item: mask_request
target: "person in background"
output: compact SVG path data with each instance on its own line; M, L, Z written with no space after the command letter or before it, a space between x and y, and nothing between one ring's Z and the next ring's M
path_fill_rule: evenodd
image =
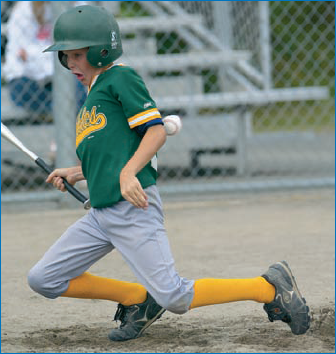
M52 110L52 78L54 71L54 57L52 53L42 53L44 48L52 43L52 37L53 15L50 1L17 1L13 7L7 25L7 41L3 71L4 77L8 85L10 96L15 105L37 115L41 115L50 114ZM76 92L77 108L79 109L85 100L86 94L86 89L80 83L76 83ZM73 2L72 6L76 6L77 2Z

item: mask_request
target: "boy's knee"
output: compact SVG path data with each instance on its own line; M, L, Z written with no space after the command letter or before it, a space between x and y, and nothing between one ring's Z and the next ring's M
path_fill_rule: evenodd
M181 314L181 315L187 312L188 312L192 298L189 294L183 294L185 295L175 296L168 296L160 297L158 301L159 304L164 308L170 312L177 314Z
M37 268L32 268L29 272L27 277L28 283L31 289L38 293L43 295L43 278L40 273L35 269Z
M169 303L164 306L163 307L170 312L174 313L175 314L179 314L181 315L189 311L189 307L181 306L180 304L176 303Z
M28 283L31 289L40 294L48 298L54 299L55 298L59 296L55 292L53 288L49 286L45 276L45 273L38 268L37 267L33 267L29 272L27 278Z
M148 290L155 299L158 304L170 312L177 314L183 314L189 311L191 303L193 299L194 295L194 281L191 281L184 278L179 277L175 283L173 287L170 283L166 286L159 286Z

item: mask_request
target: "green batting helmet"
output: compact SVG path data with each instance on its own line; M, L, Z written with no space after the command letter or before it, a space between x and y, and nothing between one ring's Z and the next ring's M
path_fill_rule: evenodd
M56 21L54 28L54 44L43 51L58 51L58 56L62 65L68 69L66 58L63 52L65 50L71 50L84 48L88 47L87 59L90 64L95 67L102 67L110 64L121 56L123 52L122 49L119 27L113 16L103 7L87 5L83 5L72 8L61 14Z

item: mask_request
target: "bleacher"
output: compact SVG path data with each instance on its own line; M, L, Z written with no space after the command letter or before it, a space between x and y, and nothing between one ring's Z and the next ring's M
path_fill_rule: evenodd
M177 150L175 145L184 147L183 152L178 150L179 162L190 168L192 174L200 168L200 160L210 162L213 155L223 154L227 155L221 162L235 168L237 173L243 175L246 171L246 151L253 138L251 108L282 102L321 100L329 98L329 88L322 87L272 88L266 75L255 68L251 63L252 53L247 50L235 50L225 46L219 38L205 26L201 14L195 15L188 14L177 2L166 1L141 2L142 6L151 14L152 18L132 18L119 20L121 31L128 34L136 34L136 40L143 45L143 51L138 47L134 55L127 47L127 42L125 42L125 54L122 61L135 67L144 78L155 99L160 110L167 114L177 112L182 114L184 128L179 136L168 140L160 155L161 164L174 167ZM152 42L147 46L146 41L151 41L153 35L158 32L173 32L178 34L188 45L188 52L172 54L156 54L157 49ZM215 69L221 79L219 92L205 92L203 79L200 73L203 69ZM230 113L211 114L201 113L208 110L224 111L229 109ZM202 131L209 139L195 139L196 133ZM181 71L177 77L170 74L175 71ZM306 141L306 136L302 134L302 139ZM230 86L226 85L230 78Z

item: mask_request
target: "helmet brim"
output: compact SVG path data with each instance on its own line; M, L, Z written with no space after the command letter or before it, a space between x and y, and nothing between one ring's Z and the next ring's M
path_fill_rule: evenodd
M86 43L79 42L81 43L67 42L58 42L60 43L56 43L46 48L43 52L62 51L67 50L72 50L86 48L96 44L97 43L92 43L84 42Z

